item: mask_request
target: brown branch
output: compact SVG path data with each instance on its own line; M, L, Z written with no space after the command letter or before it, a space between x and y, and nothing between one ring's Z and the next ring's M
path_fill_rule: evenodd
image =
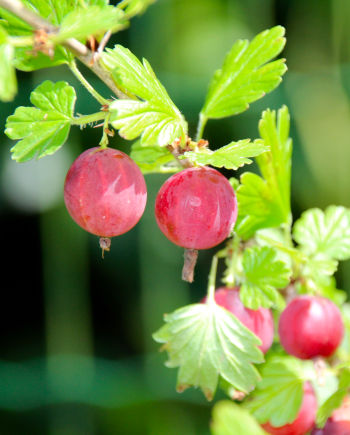
M97 75L118 98L123 99L128 98L123 92L118 89L111 76L106 70L101 67L98 61L94 62L94 53L83 44L74 38L70 38L63 43L63 45L75 54L77 58ZM44 30L49 34L58 33L59 28L53 25L44 18L25 7L20 0L0 0L0 6L9 11L31 26L34 30Z

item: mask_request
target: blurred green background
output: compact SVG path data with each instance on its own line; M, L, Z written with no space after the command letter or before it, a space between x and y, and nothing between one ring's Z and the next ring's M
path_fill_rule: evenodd
M148 175L146 179L149 195L147 209L139 224L130 232L113 240L111 252L102 261L97 239L81 230L69 217L64 207L62 191L66 170L82 150L96 145L101 137L98 129L74 129L64 147L54 155L35 162L17 164L11 161L9 150L13 144L3 134L0 167L0 215L2 226L2 293L0 323L0 434L52 434L56 435L125 434L175 435L209 434L210 406L198 391L175 392L176 371L164 368L165 355L159 353L150 335L162 324L163 313L202 298L205 292L211 256L215 250L200 253L195 282L191 286L181 281L182 249L171 244L158 230L153 215L154 197L166 176ZM280 88L254 104L243 114L223 120L210 121L204 135L214 149L236 139L258 136L257 124L262 110L288 104L292 118L292 135L294 142L292 192L293 214L296 219L305 208L333 204L350 205L350 115L349 104L350 82L350 2L346 0L158 0L145 14L134 19L130 28L115 36L111 42L126 45L138 56L147 58L171 96L188 120L194 136L197 119L211 77L236 39L251 38L257 33L278 23L287 28L287 44L284 54L289 69ZM18 105L29 105L30 91L44 79L68 81L75 86L78 94L77 113L88 114L99 108L65 67L31 73L18 73L20 91L14 103L1 105L1 126ZM350 290L350 265L347 261L337 274L340 288ZM101 93L107 97L111 94L82 66L88 78ZM110 145L128 152L130 144L115 136Z

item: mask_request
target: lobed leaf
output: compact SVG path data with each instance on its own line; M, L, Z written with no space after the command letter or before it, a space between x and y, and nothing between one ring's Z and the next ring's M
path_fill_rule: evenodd
M30 97L32 104L36 107L18 107L13 115L9 116L7 120L5 132L10 139L20 139L11 150L13 154L12 158L20 163L31 159L36 156L38 158L52 154L58 150L64 143L68 136L72 119L76 96L74 88L70 86L65 82L60 82L54 83L50 81L45 81L32 92Z
M264 435L266 433L253 417L247 410L231 401L226 401L217 402L213 409L212 414L211 431L212 435L232 435L236 434L253 435Z
M326 259L341 260L345 260L350 258L350 216L349 209L339 206L329 206L324 212L319 209L311 209L304 212L299 220L295 222L293 230L293 237L300 246L303 251L310 255L322 254Z
M250 139L245 139L237 142L233 142L215 151L205 148L195 151L184 152L184 158L188 158L191 162L203 165L211 165L219 168L224 167L227 169L232 169L236 170L246 164L252 163L252 160L248 157L254 157L264 152L268 149L262 140L256 140L250 143Z
M260 343L259 339L250 331L234 316L229 312L216 304L208 303L190 305L179 309L165 317L166 324L152 336L157 342L164 343L162 349L167 351L169 359L166 365L170 367L179 367L177 387L179 392L191 386L200 387L208 400L212 400L220 376L236 389L248 393L255 385L259 377L257 372L252 363L260 363L263 359L262 354L257 347Z
M180 112L171 100L165 89L158 80L148 62L144 59L142 64L128 49L118 45L112 50L108 48L102 56L102 62L105 68L110 71L115 82L131 99L125 100L116 100L110 105L111 117L111 122L114 128L119 129L119 134L130 141L140 136L142 145L155 145L164 146L171 143L178 138L183 142L187 133L187 124Z
M276 121L276 112L268 110L263 112L259 125L260 136L269 150L256 157L262 177L249 173L244 173L241 178L241 184L237 192L239 211L238 222L236 226L236 232L244 239L250 238L257 230L291 224L290 193L291 161L292 143L289 134L290 119L287 107L283 106L278 112Z
M302 403L303 395L303 385L305 381L304 363L292 357L273 357L264 366L262 370L262 380L258 383L251 402L247 403L247 406L260 423L270 422L271 425L278 427L294 421L298 413Z
M289 282L291 271L289 267L283 262L276 259L277 253L274 248L265 246L261 247L255 246L244 251L242 263L245 277L240 290L240 299L244 305L251 309L257 309L261 306L267 308L275 305L283 308L285 303L277 288L284 288Z
M285 45L284 28L280 26L276 26L257 35L250 43L246 40L239 40L235 43L225 59L222 69L216 71L210 85L204 106L200 114L206 118L219 118L240 113L247 109L251 103L261 98L268 92L272 91L281 81L281 77L285 73L286 69L283 58L273 62L269 62L280 53Z

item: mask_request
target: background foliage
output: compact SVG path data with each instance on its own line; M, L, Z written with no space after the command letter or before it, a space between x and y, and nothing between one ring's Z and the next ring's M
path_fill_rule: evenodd
M3 269L0 348L0 405L1 433L104 434L209 434L210 406L198 391L187 391L179 396L174 389L176 373L166 369L151 335L161 324L163 313L202 298L205 293L212 252L201 252L194 283L190 286L180 280L182 250L168 242L158 229L153 216L154 198L166 175L146 175L149 197L145 215L134 229L113 242L112 250L102 262L96 238L88 235L73 223L64 208L62 190L66 170L80 151L98 144L100 131L73 129L68 144L57 153L42 160L18 165L10 160L9 148L14 144L2 134L0 216L2 224ZM280 24L286 27L288 43L283 54L288 60L288 71L277 90L252 105L250 110L233 118L210 121L204 133L214 149L242 137L258 137L257 123L264 108L277 109L286 103L290 109L294 147L292 181L294 218L298 218L302 210L312 207L324 208L330 204L350 205L349 145L350 41L349 33L350 6L345 2L327 0L323 2L294 0L283 1L195 0L158 0L144 15L134 18L131 27L116 35L110 44L119 43L130 48L135 55L147 58L177 106L181 108L193 133L211 76L237 38L251 38L261 30ZM76 113L84 113L88 104L90 113L99 107L65 67L30 73L19 73L19 94L13 103L1 104L1 126L18 105L27 105L30 92L45 79L70 81L75 86L78 94ZM337 277L339 288L350 290L350 267L347 261L341 267ZM130 144L116 136L110 144L128 152ZM87 72L87 77L104 94L103 86Z

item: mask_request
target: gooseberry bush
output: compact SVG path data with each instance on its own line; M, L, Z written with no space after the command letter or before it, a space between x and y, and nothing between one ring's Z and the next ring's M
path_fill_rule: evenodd
M323 211L317 208L305 211L293 224L290 201L292 141L289 136L290 116L286 105L277 111L265 109L259 122L259 138L233 141L218 149L204 139L205 126L209 120L237 115L248 109L249 105L277 87L286 71L285 59L277 58L285 46L284 27L277 26L259 33L252 41L240 40L235 42L220 68L214 74L200 114L196 136L191 138L186 120L171 99L147 60L140 61L131 51L119 44L107 49L109 37L129 25L133 16L143 12L154 0L122 0L115 7L105 0L0 0L0 99L11 102L17 93L16 70L29 71L66 65L100 105L99 112L75 115L76 91L68 82L46 80L31 92L29 106L19 107L6 121L5 134L16 142L11 149L13 159L19 163L53 154L64 145L72 127L102 127L101 141L77 156L65 179L64 197L68 212L83 229L99 237L102 251L110 249L110 239L131 230L142 217L147 197L146 185L143 174L174 173L159 189L155 205L155 218L160 229L171 242L185 249L183 279L192 282L198 251L220 245L212 260L207 292L200 301L165 315L164 324L152 337L168 355L167 367L178 369L177 391L181 392L190 387L198 387L210 401L219 387L229 398L214 405L211 427L214 435L234 434L257 435L265 433L278 434L332 433L330 427L349 429L350 347L350 307L346 302L346 293L337 289L334 275L340 261L350 259L350 210L333 204ZM97 92L78 69L79 62L91 69L114 95L112 99ZM238 178L227 179L219 170L223 168L234 171L252 162L254 157L261 174L245 172ZM127 140L132 141L129 156L113 147L114 131ZM216 274L219 260L226 266L219 285Z

